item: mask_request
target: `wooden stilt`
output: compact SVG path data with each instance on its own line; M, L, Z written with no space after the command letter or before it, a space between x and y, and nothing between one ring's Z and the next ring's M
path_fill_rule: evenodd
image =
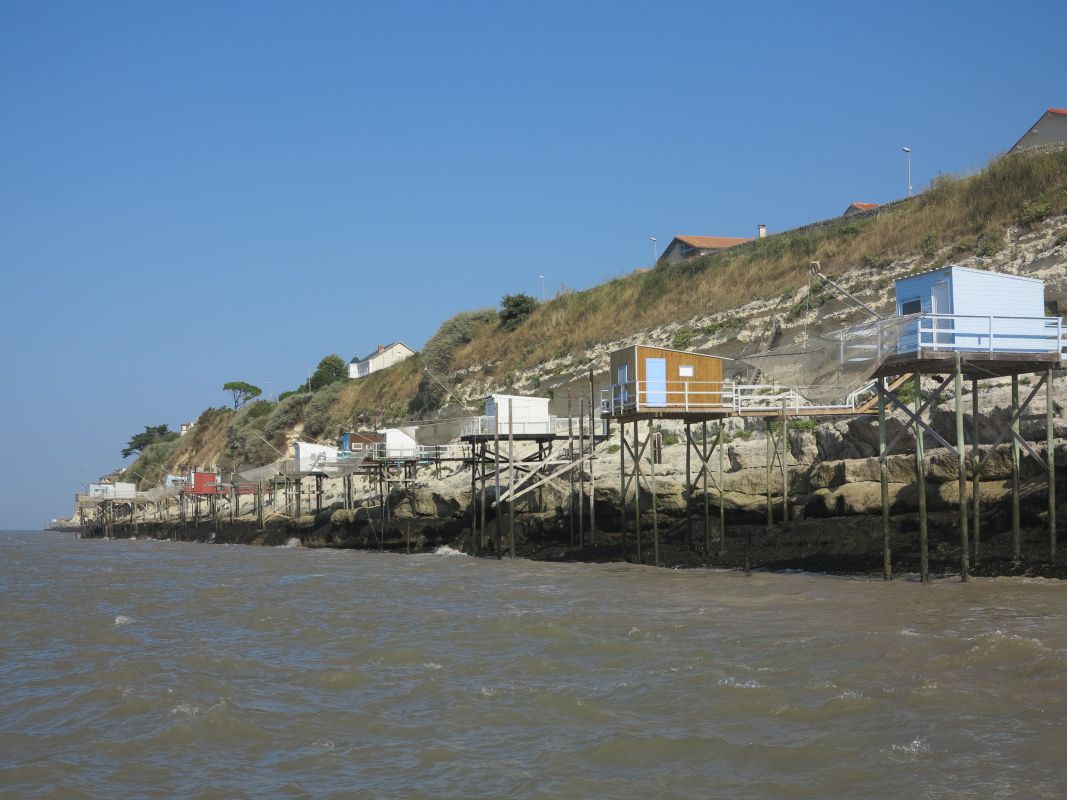
M500 459L500 410L498 406L494 420L494 487L496 550L497 559L502 559L502 545L501 510L499 504L501 492L500 474L501 470ZM511 419L509 415L509 430L511 426Z
M886 428L885 387L884 379L879 379L878 388L879 442L881 505L881 514L883 549L883 579L890 582L893 578L892 569L890 534L888 483L888 464L886 460L886 451L887 435Z
M479 540L478 523L477 480L478 471L477 466L478 461L477 456L478 451L476 443L471 443L471 479L470 496L471 500L470 504L471 510L471 546L476 555L479 551L478 544Z
M1013 436L1011 447L1012 462L1011 471L1011 515L1012 537L1012 562L1017 565L1021 562L1020 490L1020 448L1017 439ZM1018 375L1011 375L1011 404L1012 418L1011 427L1013 434L1018 435L1020 430L1019 421L1019 380Z
M720 421L718 427L717 435L718 459L718 479L719 523L719 553L720 559L725 558L725 516L724 493L724 453L726 445L724 423Z
M589 477L589 534L590 544L595 547L596 543L595 485L595 459L591 456L588 461ZM589 453L592 454L595 450L595 392L592 369L590 369L589 376L590 397L589 408Z
M980 473L979 466L981 459L980 453L979 400L979 387L977 378L972 378L971 382L972 402L972 523L973 545L973 565L978 566L980 558L980 532L981 528L980 505Z
M1054 563L1056 559L1057 542L1056 503L1056 488L1054 426L1055 409L1054 404L1054 373L1050 368L1046 376L1046 459L1047 471L1048 511L1049 562Z
M514 427L512 423L513 418L513 401L509 398L508 405L509 426L508 431L508 485L509 491L514 491L515 483L514 456ZM508 504L509 526L509 554L511 558L515 558L516 553L514 501L509 499Z
M624 552L628 550L626 512L627 499L626 498L626 454L625 423L620 422L619 427L620 480L620 499L619 503L620 517L620 522L622 534Z
M782 414L780 434L781 438L780 463L782 479L782 488L783 522L788 523L790 518L789 501L789 471L788 467L789 451L789 424L787 410L787 400L782 399Z
M774 522L771 480L773 468L771 420L765 417L764 422L766 442L766 451L765 455L766 469L765 481L766 493L766 526L768 530L772 527Z
M685 439L686 443L685 462L685 495L687 539L687 546L690 551L694 551L692 508L692 496L691 455L692 444L691 429L690 423L685 422Z
M575 469L568 470L569 491L567 507L569 524L570 544L573 548L576 541L575 532L576 528L575 519ZM572 460L575 458L573 428L573 399L568 396L568 458Z
M634 476L633 480L635 492L635 532L638 563L643 563L641 514L640 505L640 456L641 448L640 443L639 424L635 419L634 424L634 448L632 453L634 465Z
M659 537L656 484L655 473L655 454L653 453L650 459L650 483L652 510L653 528L654 562L657 567L661 566L659 547ZM648 427L650 441L653 436L652 425L652 421L649 420Z
M708 437L707 422L702 420L702 461L704 465L702 476L703 502L704 522L704 552L705 556L709 556L711 552L710 525L710 503L708 495L708 475L709 465L707 464L708 458Z
M924 582L929 581L929 572L928 529L926 487L924 460L924 432L922 426L917 419L914 425L914 430L916 441L916 477L918 492L918 506L920 533L920 579ZM920 412L922 406L921 385L921 373L914 373L914 388L916 413Z
M580 466L578 477L578 496L577 500L578 520L578 538L579 548L585 549L585 517L584 513L585 493L585 468ZM578 434L579 456L584 456L585 440L585 398L579 398L579 430Z
M483 552L488 549L488 535L486 523L486 492L487 474L486 476L488 458L487 457L487 445L483 441L480 445L480 475L481 479L480 494L480 530L481 536L480 547Z
M961 548L961 582L969 581L969 549L967 487L966 460L966 446L964 432L963 397L963 378L960 352L956 350L954 378L956 435L956 443L958 455L959 521Z

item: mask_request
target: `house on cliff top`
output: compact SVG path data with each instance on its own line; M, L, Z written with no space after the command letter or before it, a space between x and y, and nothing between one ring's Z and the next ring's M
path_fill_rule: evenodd
M400 362L414 355L414 351L402 342L395 342L388 345L378 345L376 350L362 358L353 358L349 365L349 379L355 379L360 378Z
M686 259L697 257L716 252L751 241L751 238L739 237L702 236L679 235L674 237L658 261L658 263L676 263Z
M1011 154L1027 150L1039 148L1053 148L1067 146L1067 108L1049 108L1031 127L1007 152Z

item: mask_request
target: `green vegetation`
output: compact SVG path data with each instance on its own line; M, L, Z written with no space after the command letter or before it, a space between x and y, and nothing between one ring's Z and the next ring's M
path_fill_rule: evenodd
M498 361L501 369L519 369L547 361L560 351L585 352L590 346L683 319L729 311L753 300L770 299L798 291L806 283L810 260L821 260L823 272L833 278L864 262L875 264L933 250L939 242L958 243L961 253L974 252L980 234L1016 224L1028 203L1047 204L1051 215L1067 212L1067 151L1007 157L992 162L985 171L966 177L940 176L929 190L874 217L834 222L816 229L772 236L745 245L674 264L660 264L648 272L623 276L587 290L561 296L538 306L524 323L512 331L499 328L482 333L456 353L456 370Z
M479 310L462 312L445 321L426 344L418 358L419 366L430 374L423 374L419 380L417 390L410 403L412 413L419 414L435 410L440 407L447 393L437 381L447 382L451 375L456 354L462 348L487 331L494 329L499 317L494 309ZM416 359L408 359L405 363Z
M152 426L146 426L143 432L133 435L121 452L124 459L135 453L141 454L147 446L159 441L169 441L177 438L180 434L170 431L166 424Z
M1018 222L1025 227L1032 228L1050 216L1053 212L1051 201L1031 201L1024 205L1018 218Z
M688 326L683 326L676 331L672 340L672 348L679 350L687 350L689 347L696 333Z
M233 397L234 411L245 405L250 400L261 395L262 391L260 388L248 383L240 381L227 382L223 386L223 390L231 392Z
M501 326L507 331L514 331L525 322L538 306L538 301L530 295L521 293L514 295L505 295L502 299L500 317Z
M330 354L321 359L316 370L310 378L310 390L314 392L331 384L348 379L348 372L346 362L337 354Z

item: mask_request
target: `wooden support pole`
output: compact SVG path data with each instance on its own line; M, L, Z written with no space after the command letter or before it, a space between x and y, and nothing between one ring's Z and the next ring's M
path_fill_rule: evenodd
M628 540L626 517L626 458L625 423L620 422L619 427L620 480L620 496L619 507L624 551L628 550Z
M979 466L981 459L979 439L980 435L979 418L979 388L977 378L972 378L971 382L972 400L972 523L973 545L973 565L978 566L980 557L980 532L981 528L980 507L980 473Z
M687 545L691 553L694 549L693 532L692 507L692 500L691 451L693 444L691 433L691 424L686 421L685 426L686 451L685 453L685 499L686 513Z
M471 546L477 555L478 551L478 514L477 491L477 444L471 443L471 486L470 490L471 524Z
M882 541L883 547L883 579L890 582L893 578L892 571L889 508L888 481L888 464L886 460L886 445L887 441L886 428L885 386L884 379L879 379L878 389L879 441L880 473Z
M1054 563L1056 558L1057 540L1056 513L1056 485L1055 462L1054 427L1055 408L1054 403L1054 373L1050 368L1046 376L1046 458L1047 470L1048 510L1049 563Z
M780 468L781 466L782 483L783 522L788 523L790 518L789 503L789 471L788 467L789 451L789 425L787 411L787 399L782 399L782 416L780 433L781 437Z
M588 462L589 472L589 532L590 544L595 547L596 543L595 485L595 458L590 457ZM590 398L589 407L589 450L590 454L594 453L596 444L595 435L595 393L593 372L590 368L589 375Z
M721 560L725 555L725 525L724 482L725 436L724 422L720 420L717 433L718 461L718 489L719 511L719 555Z
M967 483L966 464L966 447L964 431L963 398L963 378L960 352L956 350L955 355L954 386L955 402L956 442L958 456L959 522L961 549L961 582L969 581L969 553L970 549L968 527Z
M702 477L703 501L704 523L704 552L705 556L709 556L711 552L710 525L710 503L708 495L708 474L709 466L707 463L709 455L708 449L707 422L706 420L702 422L702 462L703 466Z
M929 581L928 523L927 512L926 484L924 462L924 430L917 417L913 427L916 440L916 477L918 492L918 506L920 533L920 581L925 582ZM922 406L921 385L921 374L916 372L914 376L914 387L916 414L920 412Z
M768 530L773 526L774 520L771 482L773 467L771 422L769 418L765 417L764 420L766 443L766 451L765 455L766 467L765 481L766 495L766 526Z
M265 526L264 511L264 491L263 482L261 481L257 488L256 504L257 522L257 528L259 531L263 531Z
M1020 449L1017 438L1013 437L1011 445L1012 464L1011 469L1011 515L1012 537L1012 562L1017 565L1021 562L1020 492ZM1012 418L1011 427L1014 434L1019 435L1019 380L1018 375L1011 375L1011 406Z
M514 455L514 447L513 400L509 398L508 403L509 420L508 439L508 462L509 466L508 481L509 491L514 491L515 484ZM516 554L514 501L509 499L508 503L509 523L509 554L511 558L515 558Z
M640 455L641 449L640 445L639 422L634 420L634 447L632 452L634 468L634 475L633 480L635 491L635 528L637 559L639 563L643 563L641 514L640 505Z
M568 470L569 490L567 507L568 513L570 540L570 544L573 548L576 540L575 533L575 470ZM568 458L574 460L573 411L573 399L568 395Z
M495 518L496 552L497 559L502 559L502 540L501 517L499 503L501 492L500 474L501 470L500 459L500 409L498 406L494 418L494 488ZM511 419L509 415L509 430L511 427Z
M578 546L584 550L585 542L584 498L585 492L585 486L584 467L581 467L578 476L578 500L577 504L578 514ZM585 398L579 398L579 454L584 456L585 440Z
M295 482L295 488L296 492L295 499L295 516L300 518L302 510L302 478L297 478Z
M650 461L650 482L652 509L653 527L654 562L657 567L661 566L659 547L659 537L656 482L655 471L655 453L653 452ZM649 437L651 441L653 435L652 427L654 425L650 419L648 423Z
M487 444L483 441L480 445L480 475L481 479L480 494L480 536L481 534L480 546L483 552L488 548L488 537L486 521L486 488L487 478L486 474L487 466Z

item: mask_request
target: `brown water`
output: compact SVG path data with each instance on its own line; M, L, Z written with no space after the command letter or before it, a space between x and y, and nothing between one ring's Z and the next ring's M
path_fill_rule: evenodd
M0 533L0 794L13 797L509 797L984 798L1067 797L1067 583L1010 579L891 583L809 575L660 570L620 565L562 565L438 555L402 556L358 552L118 541L78 541L64 533Z

